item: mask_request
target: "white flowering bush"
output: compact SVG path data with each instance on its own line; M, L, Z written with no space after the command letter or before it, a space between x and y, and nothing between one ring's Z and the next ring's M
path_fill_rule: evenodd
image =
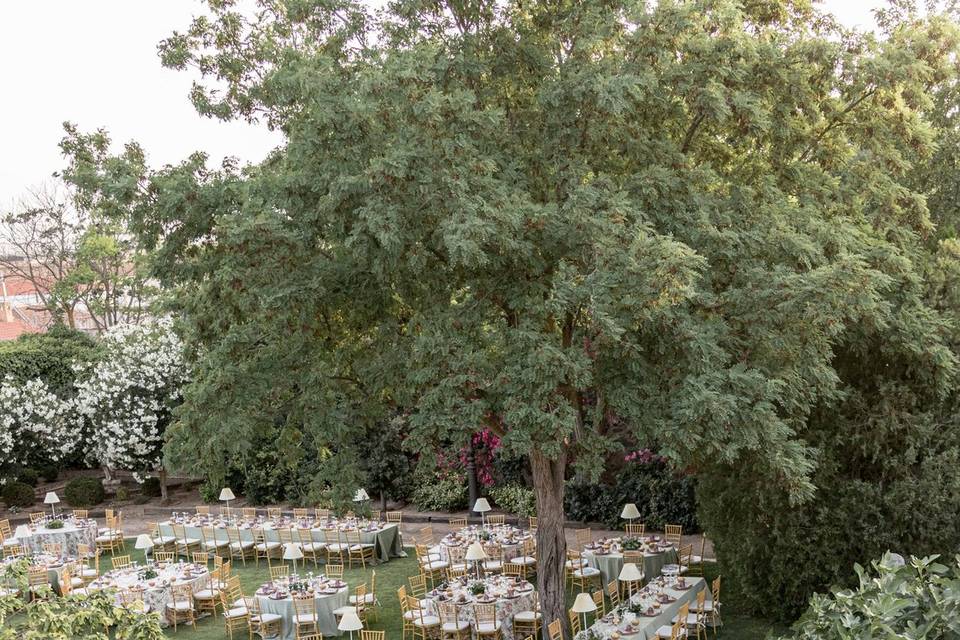
M118 325L103 335L100 346L100 357L91 365L77 365L77 392L74 404L77 412L87 423L86 435L87 457L107 468L133 471L139 480L161 467L164 431L170 420L172 410L180 401L185 375L181 343L168 320L158 320L141 325Z
M27 465L39 459L43 459L55 462L63 459L75 450L80 439L81 425L74 411L70 399L63 399L51 391L43 380L33 379L21 382L8 375L0 385L0 462L5 466Z

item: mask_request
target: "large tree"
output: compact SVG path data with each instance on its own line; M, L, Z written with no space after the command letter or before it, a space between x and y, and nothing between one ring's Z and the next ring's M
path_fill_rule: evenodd
M907 247L930 228L924 201L900 180L913 159L931 153L931 135L921 116L929 84L948 74L955 29L936 19L888 41L848 33L804 2L572 2L395 1L380 11L347 0L262 0L250 15L223 1L160 46L165 65L198 68L205 78L190 95L201 114L258 120L285 132L287 142L258 167L208 169L200 155L151 175L136 152L104 162L78 152L69 176L155 248L156 275L183 292L176 300L197 368L167 451L173 462L212 471L276 421L293 448L304 432L333 451L327 468L345 496L356 474L357 449L341 445L398 409L412 410L410 442L461 441L482 426L497 431L507 452L529 456L537 498L540 594L546 622L563 619L563 489L568 466L593 475L608 448L611 418L627 423L677 465L720 476L734 469L792 503L811 499L815 451L798 435L816 408L841 397L835 350L851 329L880 328L910 316L909 347L926 364L933 395L944 392L957 364L942 340L942 322L920 297ZM66 146L82 151L85 141L75 134Z

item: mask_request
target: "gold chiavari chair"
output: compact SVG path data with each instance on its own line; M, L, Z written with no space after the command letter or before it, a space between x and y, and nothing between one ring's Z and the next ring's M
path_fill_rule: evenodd
M175 584L170 586L170 600L165 604L164 614L169 624L173 626L175 633L179 624L188 624L196 628L196 617L193 605L193 590L190 584Z
M568 612L568 617L571 630L571 635L574 637L581 632L582 628L580 616L575 612L571 608Z
M459 619L459 608L454 602L443 602L438 605L437 610L438 616L440 620L440 636L441 640L471 640L470 622Z
M477 638L491 638L498 640L501 636L501 623L496 617L496 609L495 604L487 604L473 603L474 617L474 633Z
M176 537L172 535L164 535L161 531L158 523L154 522L148 522L148 529L150 532L150 536L154 545L153 552L163 551L176 552Z
M81 543L77 545L78 563L78 575L83 579L84 585L88 584L94 580L99 576L99 552L92 548L86 544Z
M308 509L304 508L293 508L292 511L293 517L296 519L306 519L308 516Z
M63 546L58 543L44 543L42 546L43 553L56 556L61 556L63 552Z
M664 625L658 628L654 636L655 640L679 640L687 637L686 628L686 623L689 613L689 603L684 603L680 608L678 613L671 625Z
M206 505L196 505L195 510L197 515L203 515L210 516L210 507Z
M9 519L2 519L0 522L0 540L3 540L1 544L5 553L8 547L19 546L19 542L13 537L13 533L10 524Z
M711 588L711 600L702 603L698 602L691 606L691 610L702 614L705 627L708 620L713 630L715 637L716 635L718 626L722 626L722 622L720 618L720 599L721 577L719 576L712 581ZM705 589L703 592L705 596Z
M289 576L289 566L284 564L269 567L269 571L271 578L271 580L276 581L281 578L285 578Z
M691 545L687 545L680 548L678 552L678 563L680 568L679 570L681 574L686 574L689 570L691 562L693 546Z
M588 566L586 563L582 563L578 568L572 569L568 569L570 576L570 580L574 587L578 587L580 592L589 592L592 584L595 581L602 585L602 575L598 568ZM573 551L574 556L570 559L579 559L580 553Z
M397 528L397 534L401 547L403 547L402 522L402 511L387 511L385 514L385 519L388 524L396 524Z
M375 563L375 543L363 543L359 530L355 529L350 529L345 532L346 539L348 546L348 554L349 564L351 568L354 561L357 559L365 570L367 562Z
M330 509L322 508L315 508L315 518L318 520L328 520L331 515Z
M41 521L46 516L46 512L29 512L29 516L31 524L35 524Z
M249 635L251 638L255 634L264 639L277 637L281 634L283 620L282 616L278 614L263 612L260 607L260 601L256 598L250 598L248 606L249 614Z
M523 569L523 578L527 579L536 572L537 563L536 552L536 542L532 538L524 540L521 555L509 560L511 563L520 565Z
M703 610L705 603L706 589L702 589L697 593L696 602L692 605L688 604L688 614L685 619L678 616L671 620L674 622L680 621L685 623L685 629L688 639L691 634L691 630L695 631L697 640L701 640L707 636L706 627L706 616Z
M339 580L343 580L344 570L344 565L340 564L327 564L324 569L324 574L327 578Z
M244 519L255 519L257 516L257 512L256 508L252 507L243 507L241 510L241 514Z
M215 617L217 614L217 609L220 604L220 589L222 586L222 567L211 572L210 577L210 583L202 588L194 591L193 596L195 611L202 616L206 611Z
M201 540L188 535L185 526L176 524L171 526L175 537L176 550L178 554L187 558L191 557L193 553L201 550Z
M225 629L230 640L233 640L234 632L249 628L250 624L250 613L247 606L235 607L231 605L237 600L243 598L242 593L238 587L231 591L225 590L221 590L219 595L224 619ZM253 634L248 633L248 636Z
M440 626L440 617L428 614L425 609L419 607L419 603L414 596L407 596L407 609L413 613L411 623L412 634L414 639L427 640L436 636Z
M96 546L100 551L113 553L125 546L122 538L123 534L118 515L114 517L107 517L106 522L107 526L99 533L95 539Z
M232 562L239 558L245 566L247 558L256 558L255 540L244 540L241 535L239 528L235 526L227 529L230 555Z
M32 599L49 597L52 593L48 577L46 568L41 566L30 566L27 570L27 577L30 594Z
M139 590L135 591L126 589L119 592L121 604L125 609L139 613L148 613L149 607L144 600L144 592Z
M85 520L89 519L89 511L86 509L75 509L71 511L71 517L78 520Z
M705 533L701 533L700 542L699 554L692 555L689 560L689 571L691 575L704 576L705 550L705 545L706 537Z
M307 633L318 633L318 617L315 606L315 597L311 594L298 594L293 597L294 611L294 626L296 638L302 640Z
M494 515L490 515L485 518L487 525L492 526L501 526L505 524L505 514L496 514Z
M584 529L579 529L575 530L575 536L576 544L579 550L583 550L586 545L592 543L592 530L588 528Z
M538 518L535 516L528 516L528 527L531 531L535 531L538 527Z
M466 572L469 568L469 567L465 558L467 547L463 545L459 546L455 546L447 547L447 553L448 573L452 571L457 573L461 571Z
M665 527L665 538L667 542L671 544L674 548L679 549L682 543L682 525L675 525L667 524Z
M200 528L201 533L202 549L209 554L217 556L224 555L229 555L229 539L218 538L216 529L210 526Z
M401 585L397 591L397 595L400 607L402 627L401 634L401 640L406 640L407 634L413 634L413 623L414 611L409 608L408 603L408 599L405 586Z
M641 537L645 535L645 524L642 523L638 524L626 524L626 535L633 537Z
M209 564L210 557L208 553L204 551L196 551L191 554L190 559L194 564L205 565Z
M513 626L514 638L526 637L527 635L539 638L542 621L542 614L540 611L538 594L534 591L533 598L533 604L531 609L518 612L513 615Z
M266 507L267 514L267 518L276 520L280 518L282 514L281 513L281 509L278 507Z
M265 532L262 528L254 530L254 547L256 551L256 562L258 567L260 559L266 559L269 568L272 564L272 559L277 559L282 557L283 549L280 542L269 540L266 536Z
M548 633L550 640L563 640L562 623L560 619L557 619L548 624Z
M449 565L446 561L440 560L432 560L426 545L416 544L415 549L421 573L423 575L430 580L432 586L438 578L442 579Z
M122 569L131 566L131 557L128 555L123 555L121 556L115 556L111 558L111 562L113 570Z
M467 527L467 517L452 517L448 519L449 526L452 528L463 528Z
M385 640L385 630L372 630L364 629L360 631L360 640ZM322 640L322 635L321 637L316 640Z
M484 550L488 558L482 562L482 566L484 573L488 575L502 572L504 563L503 552L503 547L495 543L492 543L483 545Z
M326 546L324 542L316 540L311 529L302 529L297 531L298 542L299 542L305 558L311 560L315 566L319 566L321 557L326 553Z
M350 596L350 603L333 611L333 615L338 621L349 612L355 612L365 627L367 623L366 618L366 585L362 584L354 587L354 595Z
M502 574L506 577L519 578L523 578L523 574L524 570L523 566L515 563L508 562L503 564L502 570Z
M597 617L603 617L606 613L606 606L604 598L604 593L602 588L597 590L592 593L592 598L596 607L597 607L595 615Z
M376 607L379 606L379 601L377 600L375 591L376 587L376 570L371 571L371 578L368 586L364 585L363 605L365 606L366 611L371 612L375 620L378 618ZM349 604L357 607L358 601L358 594L349 596Z
M418 609L421 605L420 603L426 598L426 577L422 574L408 577L408 582L410 586L410 593L417 599L418 605Z
M176 555L174 552L164 551L157 551L152 554L153 561L160 563L174 563L176 560Z
M26 548L22 545L12 545L6 546L4 548L5 557L22 557L26 555Z
M326 560L327 564L335 563L336 564L346 564L349 560L349 544L347 543L343 534L339 528L335 528L331 531L327 529L324 533L326 542L325 546L326 550ZM334 538L331 540L331 534Z
M621 600L618 581L615 579L607 584L606 590L607 596L610 601L611 610L617 608L619 605Z

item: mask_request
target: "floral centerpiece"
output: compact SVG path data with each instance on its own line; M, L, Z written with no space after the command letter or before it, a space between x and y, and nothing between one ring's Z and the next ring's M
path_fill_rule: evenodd
M138 571L138 579L142 581L150 580L154 579L158 577L158 572L154 569L150 567L146 567Z
M643 541L636 537L624 537L621 542L621 549L627 551L634 551L639 550L643 548Z
M55 530L64 528L64 522L61 520L52 520L45 525L47 529Z
M474 581L469 585L468 589L470 593L474 596L478 596L483 595L486 591L486 585L481 581Z

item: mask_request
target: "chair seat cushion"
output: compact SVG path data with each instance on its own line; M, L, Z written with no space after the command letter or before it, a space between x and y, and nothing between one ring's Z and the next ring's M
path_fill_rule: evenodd
M105 543L114 541L116 537L109 535L99 535L95 538L95 542Z
M246 607L235 607L225 612L224 616L228 618L234 618L243 616L248 614L248 610Z
M351 545L349 549L354 552L373 548L375 544L369 543L362 543L358 544Z
M415 626L422 627L438 626L440 623L439 617L430 615L425 615L421 617L418 615L411 620Z
M208 541L203 543L203 547L207 549L219 549L228 546L230 543L227 541Z
M263 612L258 615L253 617L253 620L262 624L270 624L277 621L281 620L282 616L278 614L270 613L263 613Z
M569 569L573 569L578 568L585 565L585 562L582 560L567 560L565 566Z
M483 564L483 568L488 571L494 571L502 569L502 562L497 560L492 560L490 561L485 561Z
M280 542L275 542L269 541L264 543L257 543L255 546L258 551L263 551L272 550L280 548Z
M295 622L302 624L305 623L315 623L317 620L317 615L314 613L302 613L304 614L299 614L294 617Z
M172 609L178 611L187 611L192 609L192 603L183 601L178 601L174 602L169 602L165 605L168 609Z
M230 544L231 548L238 550L245 550L253 548L255 542L249 541L242 541L240 542L234 542Z
M493 633L500 629L500 621L494 622L486 622L477 624L477 631L480 633Z
M355 606L346 605L348 606L343 606L338 608L333 611L333 616L341 616L345 615L349 612L356 612L357 610Z
M668 639L672 637L672 629L670 625L665 625L658 628L654 637ZM682 628L681 627L680 632L681 637L687 637L686 629Z
M521 622L532 622L541 619L542 615L540 613L530 610L518 612L514 616L514 620Z
M204 589L194 592L194 597L201 599L208 599L215 598L219 597L219 591L212 589Z
M368 593L364 595L364 603L369 604L374 604L375 600L373 599L375 598L374 594ZM349 598L350 604L355 605L357 602L357 596L352 594Z
M71 578L71 585L75 587L81 587L85 584L84 583L83 579L79 577L75 577Z
M470 625L468 621L461 621L459 620L455 622L446 622L442 624L442 630L445 632L451 632L462 631L468 629Z
M201 542L201 540L196 538L185 538L181 539L176 539L177 544L184 546L190 546L199 545Z
M592 567L585 567L576 570L572 573L577 577L590 577L600 575L600 570L596 568Z
M703 612L712 612L714 608L713 601L707 601L703 604ZM700 610L696 602L695 602L690 605L690 611L696 612Z
M536 564L536 559L530 556L521 556L510 560L511 563L523 565L527 566L531 565Z
M81 576L86 577L96 577L98 574L96 569L90 568L81 570Z
M446 568L449 566L447 562L441 561L435 561L422 564L423 568L429 571L438 571Z
M162 536L151 539L155 546L165 546L169 544L173 544L176 540L173 536Z
M307 552L320 551L325 549L326 545L323 543L307 543L302 546L303 550Z
M694 626L698 624L698 616L693 613L688 613L686 620L686 626ZM676 623L678 618L676 615L671 620L672 623Z
M325 546L329 551L337 553L347 551L349 550L349 545L340 543L332 543Z

